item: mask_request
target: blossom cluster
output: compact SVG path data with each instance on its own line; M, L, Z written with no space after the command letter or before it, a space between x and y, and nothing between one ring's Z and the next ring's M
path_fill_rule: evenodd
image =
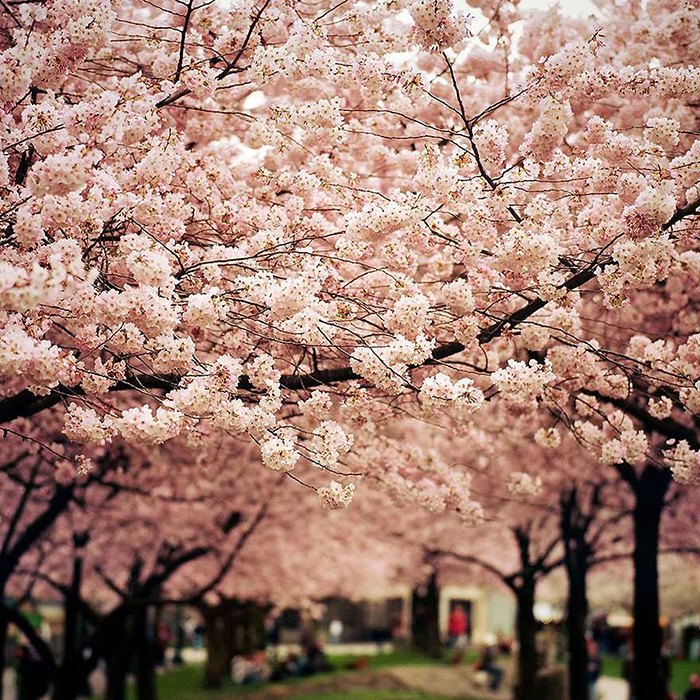
M344 485L336 481L331 481L328 486L320 487L316 490L322 503L326 508L333 509L347 508L351 503L353 499L355 490L355 484L349 483Z
M456 414L465 415L478 410L484 402L484 394L480 389L474 386L474 381L467 377L454 382L449 376L443 373L437 373L436 375L425 378L421 386L419 397L421 404L429 413L438 408L448 407L453 409Z
M508 490L515 495L523 495L534 496L540 493L542 486L542 479L539 475L533 476L524 472L513 472L509 475L508 486Z
M682 440L665 451L665 456L668 461L675 480L683 484L700 485L700 452L692 449L686 440Z
M105 444L118 438L153 446L181 436L194 444L217 432L251 439L271 469L286 472L303 460L333 470L404 415L464 432L487 411L533 421L523 433L539 447L557 448L565 422L543 429L542 408L575 413L575 431L605 463L642 462L652 449L638 425L610 417L610 404L629 400L658 420L674 418L688 425L700 406L697 297L700 257L695 249L700 161L692 102L700 81L686 33L698 20L691 3L659 13L601 2L605 38L586 20L564 26L556 13L525 15L513 2L490 13L480 42L468 42L467 16L452 0L326 4L305 8L270 2L252 19L243 0L202 6L185 22L162 8L96 0L23 4L5 17L7 41L0 53L0 89L5 97L0 162L3 243L0 264L0 395L24 412L73 396L65 414L65 435L75 442ZM431 473L412 467L382 476L406 497L432 508L477 512L445 466ZM443 372L429 369L446 359Z
M513 360L509 360L507 366L497 370L491 374L491 379L501 393L504 401L514 407L525 409L536 407L537 401L542 395L546 386L556 378L549 360L541 364L535 360L531 360L527 363Z
M391 394L400 394L406 384L406 375L409 365L422 365L430 356L436 340L428 338L422 334L416 336L411 340L397 333L396 338L389 345L377 348L371 347L357 347L351 355L350 362L352 369L376 387ZM409 298L409 306L413 302Z
M409 11L415 23L416 34L421 45L432 50L443 50L457 44L470 35L470 17L456 8L453 2L449 0L417 0L410 5Z

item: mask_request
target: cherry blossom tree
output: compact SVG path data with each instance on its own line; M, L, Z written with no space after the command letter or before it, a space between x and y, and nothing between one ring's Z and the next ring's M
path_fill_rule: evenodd
M379 520L367 515L375 500L371 494L348 518L322 508L325 490L304 489L302 494L282 487L285 476L261 469L248 450L231 440L226 443L202 442L195 451L176 441L158 449L124 447L121 463L82 491L83 497L74 500L14 573L13 592L29 587L58 592L65 600L65 641L62 659L55 661L47 650L47 659L58 668L54 690L55 700L75 698L83 681L101 658L106 661L108 698L125 698L125 682L130 663L135 662L138 698L152 700L156 694L152 647L148 640L149 611L159 611L166 605L197 605L208 622L206 682L211 686L228 674L232 655L246 650L237 642L238 631L246 629L251 614L260 616L271 604L296 606L332 594L354 594L393 576L401 556L394 545L381 541ZM222 636L215 633L226 620L236 624ZM90 626L91 634L79 636L80 618Z
M654 699L659 648L655 547L664 495L672 477L688 485L700 482L697 430L699 362L697 326L698 145L695 106L700 81L698 7L664 0L619 4L601 0L589 17L569 19L556 8L529 12L506 0L318 3L70 0L50 1L2 5L0 77L4 108L0 170L4 246L0 255L0 421L21 433L22 419L58 406L71 443L101 445L121 440L149 446L223 432L256 443L265 466L285 473L307 462L334 476L314 486L332 507L349 504L359 475L422 503L457 501L464 518L479 514L478 503L458 487L466 478L446 464L436 479L424 478L416 458L407 474L350 455L390 449L385 430L398 415L465 428L477 413L531 414L533 438L542 446L567 429L603 464L613 466L635 495L637 680L642 700Z
M9 622L21 630L51 670L55 665L48 647L20 611L18 603L31 595L36 579L26 577L18 587L17 574L25 566L39 570L46 557L45 540L71 509L77 506L84 507L86 496L95 489L113 489L109 474L123 466L123 454L117 445L94 451L95 462L80 454L58 433L51 431L51 421L44 421L42 426L26 424L21 437L11 431L5 435L3 462L0 472L0 482L3 494L0 533L2 544L0 549L0 639L5 640ZM0 657L0 669L5 668L4 652Z

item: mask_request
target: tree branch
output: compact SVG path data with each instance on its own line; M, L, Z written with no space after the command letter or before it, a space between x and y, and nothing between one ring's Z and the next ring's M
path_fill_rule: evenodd
M52 675L56 667L52 652L50 648L30 622L20 611L4 603L0 602L0 619L16 626L25 636L31 645L49 667Z
M55 405L68 396L79 396L83 394L81 387L59 386L47 395L39 397L26 390L0 401L0 424L22 417L28 417ZM282 387L291 390L302 390L361 378L349 365L335 368L318 370L309 373L282 375L280 383ZM537 297L512 313L481 330L477 337L478 344L485 345L501 336L506 329L512 329L546 306L548 301ZM117 383L111 388L110 392L145 389L162 389L167 390L176 388L180 378L175 376L139 375ZM577 289L595 278L596 272L601 266L601 261L596 259L563 283L559 288L568 291ZM438 345L424 365L440 361L464 351L465 346L456 341ZM696 213L700 205L699 199L678 210L660 229L666 230L686 217ZM254 388L247 376L242 376L239 383L239 390L250 391ZM266 0L255 21L259 20L260 15L270 1ZM175 101L175 96L168 98L161 105Z
M430 549L426 552L431 556L436 557L446 557L455 559L458 561L479 566L498 578L514 592L518 589L514 582L519 573L507 574L503 572L494 565L479 558L472 555L463 554L446 550L434 549Z

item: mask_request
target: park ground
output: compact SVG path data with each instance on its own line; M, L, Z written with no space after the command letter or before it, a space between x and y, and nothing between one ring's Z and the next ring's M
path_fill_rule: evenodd
M444 700L458 698L462 700L509 700L508 682L500 693L490 693L473 685L473 659L469 658L464 664L454 667L409 651L400 651L369 657L367 668L360 670L345 670L358 657L342 656L331 657L334 671L307 678L297 679L281 683L268 683L242 687L229 682L220 690L205 690L201 689L202 667L198 664L190 664L167 671L158 677L159 697L163 700L232 700L239 697L248 700L270 700L291 697L301 700L333 700L341 698L351 698L355 700ZM610 657L604 660L604 676L599 685L601 700L627 700L627 685L621 678L621 663L619 659ZM676 661L673 666L672 690L681 696L687 687L688 676L693 672L700 672L700 662Z
M357 665L358 656L344 655L330 656L333 671L306 678L293 679L282 683L264 683L241 687L228 680L220 690L202 690L203 667L201 663L189 663L180 667L169 668L157 678L160 700L233 700L241 697L247 700L277 700L281 698L294 698L298 700L337 700L343 698L357 700L510 700L508 677L500 693L492 693L475 687L473 680L473 655L469 655L465 662L457 667L431 659L409 649L366 657L367 667L360 670L348 670L348 666ZM621 677L622 665L620 659L606 656L603 665L603 676L599 684L600 700L628 700L627 685ZM682 698L690 673L700 672L700 662L676 661L673 665L672 690ZM8 698L14 698L9 672L5 679ZM128 700L136 700L133 688L129 688ZM502 664L507 667L509 659L503 659ZM102 700L98 693L95 700Z

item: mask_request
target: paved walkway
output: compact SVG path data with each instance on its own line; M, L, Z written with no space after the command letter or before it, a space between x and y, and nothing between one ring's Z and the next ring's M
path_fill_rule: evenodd
M510 690L511 680L507 674L504 680L503 689L499 693L490 692L474 683L474 671L469 667L464 665L459 667L412 666L391 668L387 669L393 676L405 684L407 688L436 694L451 698L477 698L481 700L510 700L511 696ZM598 694L599 700L628 700L628 693L627 684L624 680L604 677L600 679L598 686Z
M404 691L408 693L419 691L457 700L511 700L510 681L506 680L501 691L493 693L475 684L473 671L469 666L449 667L414 665L373 670L343 672L319 678L310 678L302 683L276 684L256 693L245 696L249 700L276 700L283 698L303 697L311 693L324 693L342 696L351 695L353 691L382 690ZM626 683L618 679L602 678L599 684L599 700L627 700Z
M310 694L326 694L340 697L351 696L354 691L378 691L390 690L400 693L405 692L407 697L414 697L414 693L427 693L457 700L510 700L510 693L493 693L480 689L475 689L469 678L472 674L465 668L426 666L410 666L335 673L329 676L305 679L303 682L274 684L258 692L246 695L246 700L276 700L280 698L306 697Z
M385 669L388 673L398 680L402 682L407 689L417 690L450 698L469 698L483 700L510 700L511 696L509 688L511 684L507 675L499 692L492 692L476 682L473 667L465 665L444 667L434 666L416 666L392 667Z
M602 677L598 684L598 691L600 700L628 700L628 687L626 681L615 678Z

